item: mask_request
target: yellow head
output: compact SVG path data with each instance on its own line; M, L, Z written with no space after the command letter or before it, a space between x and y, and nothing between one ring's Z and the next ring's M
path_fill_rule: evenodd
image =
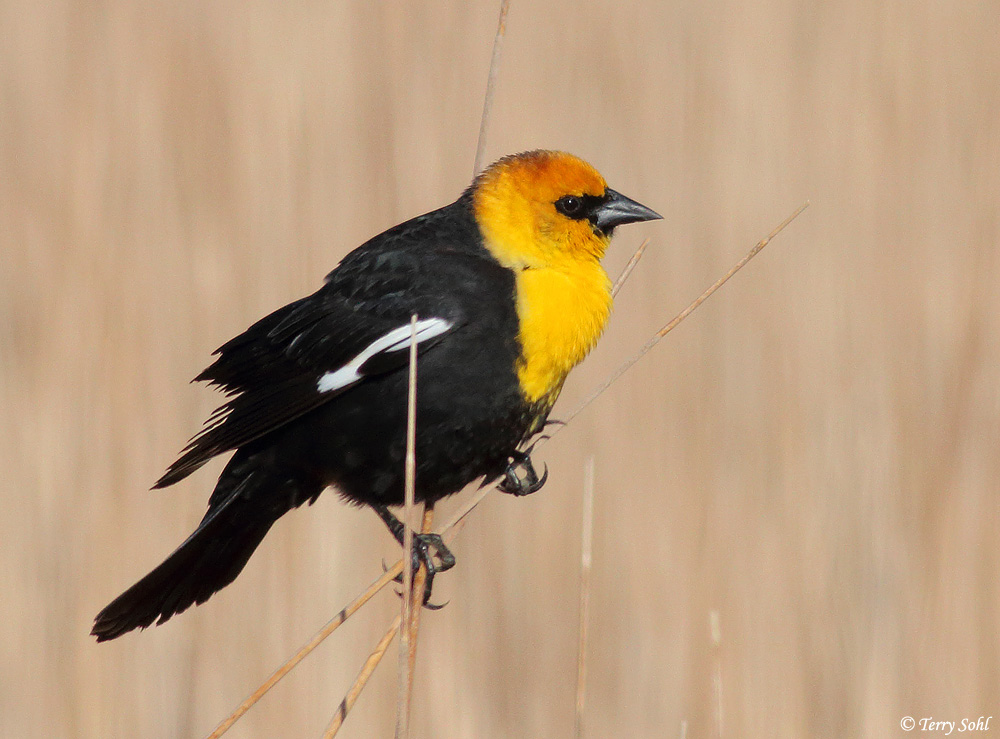
M480 175L472 185L473 210L488 250L499 263L514 271L521 351L517 369L523 395L538 408L537 424L543 423L571 369L586 356L601 335L611 309L610 282L600 263L616 225L659 218L656 213L608 188L604 179L591 165L568 153L549 151L534 151L502 158Z
M484 171L473 184L473 202L476 218L484 235L487 247L502 264L515 269L555 266L564 261L599 260L604 254L615 226L630 222L660 218L654 212L609 189L602 175L587 162L565 152L538 150L504 157Z

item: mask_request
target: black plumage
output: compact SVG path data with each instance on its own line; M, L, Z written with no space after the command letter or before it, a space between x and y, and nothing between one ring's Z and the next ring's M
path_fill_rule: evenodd
M359 380L331 393L316 390L321 376L344 365L389 331L409 324L412 316L443 319L451 325L447 332L419 345L417 410L416 487L418 501L436 501L480 477L489 482L503 474L518 446L541 420L519 391L516 364L519 352L514 273L498 264L484 247L468 192L455 203L392 228L349 253L317 292L277 310L219 348L216 361L195 379L216 384L231 396L155 486L166 487L186 477L214 456L237 450L220 477L201 525L168 559L109 605L96 618L93 633L102 641L171 617L232 582L275 521L290 509L314 500L331 484L348 500L358 504L395 505L403 501L408 350L380 354L361 366Z

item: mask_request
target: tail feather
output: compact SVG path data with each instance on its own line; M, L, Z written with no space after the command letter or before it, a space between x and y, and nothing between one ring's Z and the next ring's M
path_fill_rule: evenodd
M193 605L203 603L213 594L232 582L244 567L273 524L273 519L259 517L239 504L239 490L234 490L219 507L211 510L196 530L162 563L105 607L96 617L92 632L99 642L115 638L134 629L148 627L155 621L160 624Z
M266 474L253 457L248 458L238 452L224 471L211 498L208 512L196 530L162 563L105 607L96 617L92 632L99 642L113 639L136 628L146 628L156 621L158 625L195 604L202 604L212 595L232 582L242 570L275 521L288 510L317 495L321 489L311 490L303 496L299 487L290 481Z

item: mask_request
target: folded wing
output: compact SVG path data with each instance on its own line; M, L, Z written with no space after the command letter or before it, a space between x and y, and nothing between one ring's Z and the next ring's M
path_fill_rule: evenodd
M176 483L217 455L230 451L261 437L325 403L372 376L396 370L407 365L412 331L422 353L439 342L461 323L455 307L441 305L440 291L420 291L420 279L409 279L396 258L390 274L380 276L377 264L367 271L355 262L349 265L355 277L347 282L330 279L318 292L275 311L218 349L216 361L195 379L219 386L232 398L214 412L201 432L192 438L182 454L153 487L160 488ZM410 326L413 313L419 317L415 327Z

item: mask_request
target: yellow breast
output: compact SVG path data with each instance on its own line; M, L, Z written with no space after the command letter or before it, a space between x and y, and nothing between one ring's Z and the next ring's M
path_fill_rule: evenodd
M596 260L586 260L553 267L530 268L520 271L517 276L517 306L520 323L520 337L522 353L517 369L522 391L531 403L541 403L548 408L554 403L570 370L584 358L594 346L602 333L610 313L612 301L608 276Z

